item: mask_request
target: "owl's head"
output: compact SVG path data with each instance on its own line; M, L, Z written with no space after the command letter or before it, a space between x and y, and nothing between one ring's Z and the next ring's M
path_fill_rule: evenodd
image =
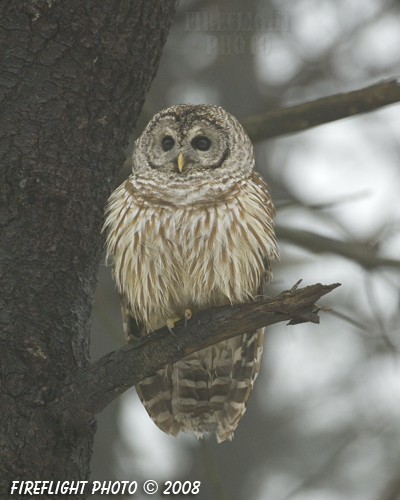
M140 137L136 142L133 155L133 172L148 175L153 174L180 182L195 178L220 178L250 173L254 165L253 148L251 142L243 128L234 117L218 106L206 105L177 105L164 110L154 116Z

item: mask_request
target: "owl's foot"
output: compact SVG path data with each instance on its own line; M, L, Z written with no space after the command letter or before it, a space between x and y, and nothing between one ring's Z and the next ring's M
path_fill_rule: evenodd
M166 324L167 327L169 331L172 335L174 335L173 330L175 323L181 319L180 317L175 317L167 319ZM189 309L185 309L185 316L184 314L185 322L185 328L187 325L188 320L192 317L192 311Z

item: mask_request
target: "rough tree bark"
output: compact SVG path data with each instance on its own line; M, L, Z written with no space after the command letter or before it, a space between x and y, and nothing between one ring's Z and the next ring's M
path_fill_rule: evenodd
M116 174L122 163L128 133L132 130L155 72L175 9L176 0L104 0L100 2L92 0L3 0L0 4L1 77L0 82L1 121L0 126L0 236L1 240L0 263L1 288L0 297L0 496L7 499L11 480L87 480L95 421L66 430L48 407L66 376L87 365L90 318L102 243L100 233L105 202L114 186Z

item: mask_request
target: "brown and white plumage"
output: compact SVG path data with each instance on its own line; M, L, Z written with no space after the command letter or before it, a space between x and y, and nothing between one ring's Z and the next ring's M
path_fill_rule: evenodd
M278 256L272 221L274 210L265 182L254 170L253 148L247 135L235 118L218 106L203 106L179 105L167 109L155 116L135 144L133 156L133 173L110 197L105 226L108 230L107 247L114 264L114 275L121 298L124 329L128 341L165 325L169 318L183 317L187 308L194 312L217 305L253 301L263 294L264 285L271 280L270 261ZM261 360L264 330L257 330L217 344L186 357L137 385L138 394L151 417L164 432L177 436L180 431L193 431L198 437L215 430L219 442L231 436L245 410Z

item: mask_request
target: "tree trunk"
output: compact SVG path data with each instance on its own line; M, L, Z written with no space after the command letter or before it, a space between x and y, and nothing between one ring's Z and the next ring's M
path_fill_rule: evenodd
M0 291L0 399L0 495L8 497L11 481L31 480L68 481L87 480L95 422L75 427L65 427L58 416L49 410L65 378L88 364L89 333L93 298L102 243L101 232L104 206L122 162L128 135L134 125L155 72L174 12L176 1L104 0L100 2L89 0L5 0L0 5L1 74L0 79L1 104L0 123ZM85 498L79 494L67 498ZM41 498L55 498L45 493Z

